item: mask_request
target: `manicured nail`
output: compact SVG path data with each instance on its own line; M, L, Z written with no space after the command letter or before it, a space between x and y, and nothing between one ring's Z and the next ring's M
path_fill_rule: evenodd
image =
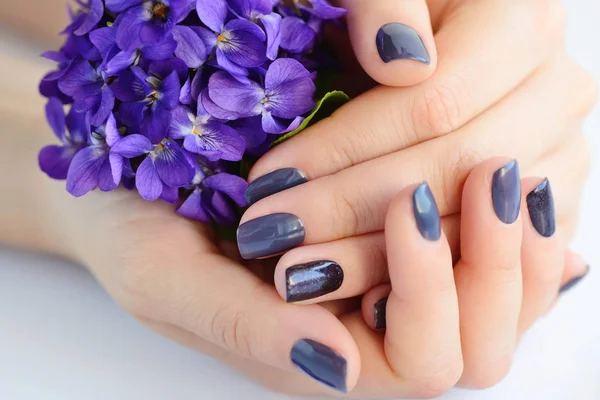
M376 45L381 59L386 63L396 60L403 60L401 59L414 60L426 64L430 64L430 57L428 52L422 39L414 29L406 25L398 23L388 23L380 28L376 37Z
M343 393L347 393L347 360L337 352L327 346L310 339L302 339L295 344L291 351L291 359L292 363L309 376L319 382L333 389Z
M550 184L547 178L543 182L527 195L526 200L530 218L534 227L539 234L545 237L551 237L554 233L556 229L555 220L555 213L553 196Z
M276 170L257 179L250 184L245 192L245 196L247 204L250 205L264 198L274 194L299 185L307 182L307 176L301 171L294 168L285 168L283 169Z
M290 267L286 271L286 302L294 302L317 298L334 291L340 288L343 282L344 274L340 265L332 261L315 261Z
M441 235L441 228L440 217L437 205L430 189L427 183L423 183L418 186L413 194L413 210L418 229L424 238L431 241L435 241L439 239Z
M521 189L519 168L516 159L509 163L495 172L493 176L492 185L492 196L493 206L496 214L499 219L506 224L512 224L518 219L521 200Z
M586 266L586 268L585 272L581 275L574 278L562 286L559 291L559 294L562 294L571 289L579 283L586 277L590 270L590 266Z
M374 304L374 325L375 329L381 329L386 328L386 309L388 298L389 297L385 297Z
M276 213L257 218L247 222L239 226L237 232L237 237L238 245L241 256L245 259L254 259L278 254L302 244L305 238L305 230L303 222L296 215L285 213Z

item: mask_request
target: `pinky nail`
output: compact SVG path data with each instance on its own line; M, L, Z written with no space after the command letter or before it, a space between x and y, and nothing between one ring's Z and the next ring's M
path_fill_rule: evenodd
M590 270L590 266L587 266L585 271L583 274L572 279L568 282L563 285L560 289L559 294L562 294L568 291L577 285L586 277Z

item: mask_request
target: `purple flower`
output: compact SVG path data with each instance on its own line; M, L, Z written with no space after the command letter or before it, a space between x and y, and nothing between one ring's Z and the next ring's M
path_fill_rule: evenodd
M117 127L116 120L111 112L106 123L91 132L90 137L91 145L80 150L74 157L68 170L67 183L67 191L76 197L82 196L97 187L103 191L112 191L119 185L123 172L123 161L121 157L110 154L110 146L112 146L120 140L120 136Z
M304 53L313 47L315 39L320 28L320 19L312 16L307 23L301 18L293 16L288 16L283 19L281 26L281 47L286 50L292 53Z
M209 114L205 110L200 101L198 104L196 116L185 107L178 107L172 111L172 118L168 136L172 139L184 139L183 147L190 152L205 156L208 160L213 161L221 159L231 161L237 161L241 160L245 150L245 144L243 139L234 129L215 119Z
M175 25L183 20L193 8L193 4L192 0L106 0L106 5L112 12L122 12L117 18L115 22L118 26L116 38L119 46L122 50L133 50L144 44L155 44L164 39Z
M102 0L89 0L89 2L85 3L81 0L77 0L77 2L82 8L78 13L74 13L69 9L72 22L62 33L72 33L78 36L84 35L91 31L98 23L102 18L104 11L104 6Z
M281 39L280 34L280 28L282 19L281 15L273 12L273 7L272 0L230 0L229 5L231 9L236 15L254 22L260 22L265 30L267 38L267 57L271 60L276 60Z
M132 50L121 50L117 44L116 39L117 25L112 25L114 26L101 28L92 31L89 35L91 41L101 54L103 61L99 69L107 76L113 76L132 65L141 58L148 60L163 60L172 57L177 47L177 43L174 39L172 35L168 35L162 40L157 43L146 45L140 45L140 47Z
M227 23L228 7L226 0L196 0L196 7L199 18L213 32L206 32L206 30L196 29L195 31L201 35L209 53L215 48L217 64L223 69L236 76L246 76L248 73L246 69L260 66L267 60L265 42L266 36L263 30L256 24L242 19L233 19Z
M73 106L77 112L81 113L91 111L90 124L97 126L103 124L113 109L115 101L114 95L110 87L110 81L105 82L103 75L86 60L81 60L73 63L66 73L59 79L58 86L63 93L73 97L74 101Z
M319 18L326 20L337 19L342 17L348 12L345 9L332 6L325 0L282 0L283 4L291 8L296 8L299 10L303 10Z
M61 141L63 145L50 145L43 148L40 153L38 161L41 169L52 178L62 180L66 179L70 164L73 158L78 151L85 146L88 136L90 128L89 117L87 113L77 113L72 107L66 118L64 112L62 102L57 98L50 98L46 106L46 117L49 124L55 134Z
M218 72L212 75L209 81L208 87L210 99L218 106L226 110L234 111L242 117L262 115L262 127L265 132L277 134L293 130L298 127L303 119L301 115L311 110L315 105L313 98L315 87L310 73L297 60L285 58L274 61L266 72L264 86L254 82L247 84L240 82L225 72ZM289 123L285 123L279 119L294 120Z
M167 199L171 198L175 192L173 189L190 185L194 176L194 169L188 160L184 152L175 141L166 138L157 144L152 144L148 138L138 134L134 134L125 137L118 141L111 149L111 153L128 159L145 156L136 172L136 186L141 196L146 200L153 201L166 195Z
M155 144L160 143L167 135L171 120L171 110L179 105L180 84L177 71L172 71L163 81L154 75L146 74L140 67L131 67L129 71L124 71L119 78L119 82L115 88L117 98L123 101L120 108L120 116L123 123L132 129L139 128L140 132L148 138Z
M207 223L214 221L218 224L227 225L231 225L236 223L238 219L235 207L236 204L241 207L246 205L244 194L248 185L245 180L237 176L220 171L220 168L212 168L199 159L194 161L195 167L195 174L191 185L188 189L191 191L181 206L177 209L177 213L188 218Z

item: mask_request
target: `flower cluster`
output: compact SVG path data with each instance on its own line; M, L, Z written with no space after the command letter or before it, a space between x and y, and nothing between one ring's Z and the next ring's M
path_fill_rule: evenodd
M77 0L80 9L71 13L71 22L62 33L66 38L60 51L43 53L44 57L58 63L57 69L46 75L40 85L40 93L48 98L46 113L49 124L62 144L44 147L38 156L41 169L54 179L65 179L68 192L79 197L94 189L111 191L121 184L137 191L142 198L151 201L159 199L178 205L177 213L199 221L229 224L237 222L236 206L243 207L246 182L240 175L240 161L263 154L278 135L295 130L315 105L315 75L321 64L315 50L324 21L337 19L345 14L345 10L331 6L326 0L86 0Z

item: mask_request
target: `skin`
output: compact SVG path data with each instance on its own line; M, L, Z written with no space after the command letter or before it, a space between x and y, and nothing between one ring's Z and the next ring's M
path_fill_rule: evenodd
M476 251L478 236L493 237L512 255L497 275L480 277L487 264L473 261L440 281L443 291L431 284L427 293L444 295L428 304L419 292L392 301L389 308L410 310L409 316L393 311L393 317L415 320L392 320L390 328L407 338L403 343L394 343L367 325L369 319L353 300L300 305L286 304L259 275L273 273L269 262L249 262L244 268L229 244L219 243L207 227L182 219L167 204L147 203L128 192L92 193L78 200L68 196L63 183L50 181L39 172L32 161L49 137L42 125L23 126L22 121L3 114L7 132L36 132L29 135L3 135L0 139L0 171L19 170L19 174L0 173L1 186L6 188L0 209L0 241L7 244L61 255L86 265L117 302L154 331L221 359L276 390L303 394L332 393L296 372L288 359L294 341L308 336L335 349L348 360L348 386L353 397L431 397L445 392L457 383L470 387L487 387L499 381L507 370L518 335L547 310L548 299L555 300L558 286L583 272L584 263L570 254L566 264L552 264L552 277L539 293L528 289L541 270L542 259L530 260L542 245L529 240L522 221L511 227L513 240L503 241L493 224L480 226L467 219L461 200L482 214L485 194L477 190L500 160L494 159L472 169L496 153L518 158L526 176L549 176L554 188L560 236L568 239L575 226L577 205L588 161L585 142L577 127L595 99L591 78L563 55L561 15L552 2L488 2L429 3L437 48L429 48L434 64L414 66L415 74L403 82L382 81L375 66L366 65L371 44L354 41L353 46L365 69L377 80L410 88L377 87L347 105L332 117L269 153L252 171L251 180L284 165L298 167L307 173L312 182L259 202L244 216L246 220L286 205L286 211L297 212L318 236L308 237L307 245L290 253L309 250L327 240L361 240L371 234L369 246L390 251L386 241L408 240L406 194L413 183L428 180L440 207L446 234L439 242L439 257L428 260L431 270L451 271L450 249L460 249L461 259L486 260L489 253ZM343 207L338 218L346 223L340 231L314 225L321 210L308 213L292 200L315 198L334 191L348 195L356 190L370 207L356 225ZM505 296L512 305L506 314L477 310L461 311L486 295L464 283L477 276L500 293L483 299L497 305ZM365 301L386 281L386 273L371 281L352 274L345 280L355 287L340 295L341 299L366 292ZM436 355L421 346L415 331L403 331L417 321L423 332L435 332L437 322L453 328L448 336L432 338ZM403 293L399 266L412 263L419 246L415 244L407 255L391 255L389 278L394 291ZM499 321L512 321L498 329L498 342L505 344L497 355L479 338L500 325ZM351 37L370 36L374 25L355 26L350 18ZM421 317L429 310L451 310L443 321ZM503 290L501 277L508 270L518 290ZM404 171L406 175L395 181L388 173L373 181L374 171ZM360 15L357 2L347 2L351 15ZM477 234L457 236L461 224ZM400 21L418 28L407 12ZM500 24L502 14L519 25ZM394 73L413 68L399 62ZM357 249L351 260L369 257ZM561 254L554 259L563 260L566 239L562 239ZM494 43L495 52L480 53ZM393 229L385 235L381 231L389 223ZM543 26L530 27L536 20L544 20ZM319 249L319 255L332 251L332 247ZM420 30L428 47L433 42ZM349 244L332 242L343 250ZM345 141L348 126L354 127Z

